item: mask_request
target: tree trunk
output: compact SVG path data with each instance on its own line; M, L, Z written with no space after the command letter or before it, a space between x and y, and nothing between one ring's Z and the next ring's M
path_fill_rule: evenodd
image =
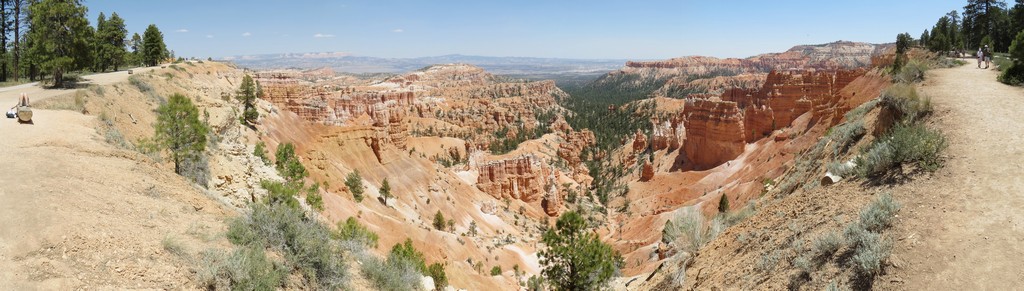
M60 69L55 69L53 73L54 82L53 86L55 87L59 87L62 83L62 73Z
M19 59L20 55L19 51L20 35L21 9L22 0L15 0L14 5L15 13L14 15L15 19L14 24L14 45L13 54L14 52L13 61L14 68L13 77L17 81L19 77L20 66L19 68Z
M8 1L0 1L0 21L5 22L0 24L0 46L0 51L3 58L2 63L0 70L0 81L7 81L8 71L8 66L6 58L7 50L7 45L9 25L7 21L9 15L7 12L7 7Z

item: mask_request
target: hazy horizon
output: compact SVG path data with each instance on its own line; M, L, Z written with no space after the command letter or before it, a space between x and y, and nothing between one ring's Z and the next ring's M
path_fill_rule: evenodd
M450 55L614 60L663 59L691 55L744 58L764 53L784 51L796 45L830 43L838 40L874 43L892 43L898 33L907 32L916 37L948 11L962 9L963 1L945 0L826 2L801 0L781 2L749 1L654 1L643 3L611 1L530 1L510 3L463 1L428 2L418 1L301 1L285 4L255 1L205 1L185 0L171 3L144 1L88 1L90 22L94 25L99 13L117 12L126 22L129 33L141 33L150 22L160 28L170 49L178 56L200 58L293 53L342 52L357 56L388 58L412 58Z

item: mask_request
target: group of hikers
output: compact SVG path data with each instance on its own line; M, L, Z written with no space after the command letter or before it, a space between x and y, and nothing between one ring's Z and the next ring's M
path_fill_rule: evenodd
M981 68L982 63L985 63L984 69L988 69L990 67L991 59L991 52L988 45L984 45L984 47L979 48L976 54L978 61L978 68Z

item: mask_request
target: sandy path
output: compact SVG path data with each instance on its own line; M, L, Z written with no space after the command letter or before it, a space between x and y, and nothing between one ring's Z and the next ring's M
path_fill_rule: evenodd
M39 86L39 82L35 82L13 86L0 88L0 108L10 108L7 106L13 106L17 103L18 97L23 93L27 94L33 102L73 92L78 89L45 89ZM80 84L87 85L91 84L102 85L107 85L125 81L130 75L126 71L121 71L88 75L82 77L86 80ZM147 71L153 69L160 69L156 67L135 68L133 72L138 72Z
M896 231L897 238L893 258L896 268L884 281L897 289L922 290L1005 290L1024 287L1024 208L1024 124L1024 89L996 82L996 71L977 69L974 63L957 68L932 70L919 91L933 98L936 111L930 122L932 126L943 129L949 141L947 165L933 175L894 189L904 206Z

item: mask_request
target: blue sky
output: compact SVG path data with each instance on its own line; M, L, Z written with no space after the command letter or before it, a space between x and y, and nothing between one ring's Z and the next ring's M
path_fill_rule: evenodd
M129 32L142 32L148 24L156 24L165 34L166 43L179 56L207 58L239 55L294 52L347 52L355 55L383 57L414 57L453 54L496 56L626 59L661 59L689 55L704 55L720 57L745 57L762 53L783 51L795 45L848 40L878 43L893 42L897 33L907 32L916 37L946 12L964 7L965 0L760 1L754 0L732 1L602 1L552 0L548 1L426 0L277 1L181 0L169 1L87 0L90 22L94 24L99 13L117 12L126 22Z

